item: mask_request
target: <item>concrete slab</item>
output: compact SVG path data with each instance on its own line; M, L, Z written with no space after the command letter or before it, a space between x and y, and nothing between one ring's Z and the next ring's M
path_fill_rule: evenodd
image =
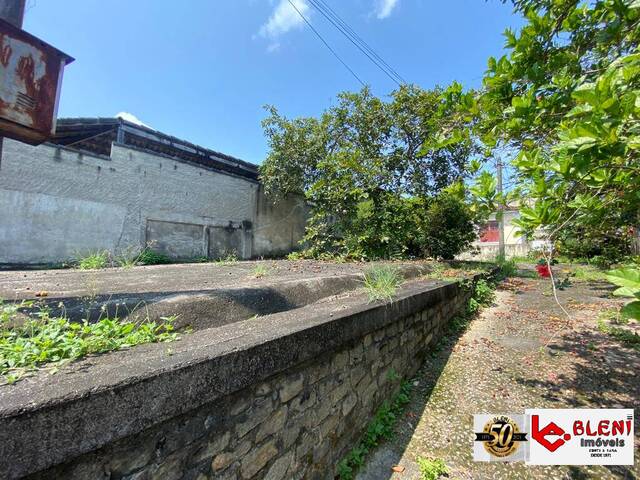
M162 317L177 316L176 327L190 326L196 329L215 327L256 316L275 313L301 307L324 298L350 291L362 286L363 271L371 265L366 263L334 263L314 261L246 261L226 263L181 264L95 270L32 270L0 272L0 298L9 301L37 300L36 308L46 305L54 315L64 315L74 320L87 319L94 320L106 316L123 318L155 320ZM408 262L393 262L406 278L414 278L430 271L430 263L422 261ZM266 274L257 279L254 272L259 264L266 268Z

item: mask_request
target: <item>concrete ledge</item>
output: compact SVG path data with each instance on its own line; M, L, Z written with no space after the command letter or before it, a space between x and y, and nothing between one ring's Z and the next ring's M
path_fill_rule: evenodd
M328 302L214 328L203 329L174 343L145 345L129 350L92 357L68 365L55 375L40 373L15 385L0 387L0 469L7 478L15 478L43 470L118 440L138 433L155 425L250 386L310 359L348 346L354 341L410 315L423 311L459 294L461 287L458 283L419 281L404 286L391 304L368 303L362 294L346 298L338 305Z
M313 278L293 279L278 281L265 279L259 284L247 284L235 287L227 286L212 288L195 288L199 285L196 281L189 289L172 288L170 282L165 291L152 288L139 291L133 288L126 292L95 293L89 296L76 293L49 296L43 300L53 315L63 315L75 321L85 319L96 320L105 316L134 320L145 319L156 321L162 317L177 315L176 328L189 326L197 330L219 326L247 319L255 315L267 315L302 307L321 299L356 289L363 285L363 273L348 273L336 275L319 275ZM413 265L403 265L398 268L405 279L411 279L429 272L425 266ZM141 276L140 283L146 280Z

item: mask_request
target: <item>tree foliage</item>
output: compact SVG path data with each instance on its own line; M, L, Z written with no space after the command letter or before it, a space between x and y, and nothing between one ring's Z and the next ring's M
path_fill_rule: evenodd
M573 0L518 0L513 2L516 10L524 15L527 24L517 33L509 30L505 32L508 54L499 59L490 58L482 92L478 99L479 109L483 114L476 131L489 148L512 148L518 152L513 165L517 168L525 202L521 210L520 224L528 233L542 226L553 239L589 237L627 240L632 231L630 227L640 224L640 70L640 0L602 0L584 3ZM476 192L480 195L491 193L491 189L480 186Z
M273 107L268 107L269 116L262 122L271 150L261 169L261 177L268 195L276 197L293 193L305 195L313 208L305 239L308 254L316 256L328 253L361 258L388 258L422 253L427 250L421 243L425 237L419 229L421 217L427 213L432 199L441 191L464 177L475 146L468 129L459 128L460 124L471 121L474 104L472 93L463 93L461 86L456 83L447 89L424 90L414 86L404 86L393 92L386 102L372 95L368 88L355 93L340 93L336 104L317 118L286 119Z

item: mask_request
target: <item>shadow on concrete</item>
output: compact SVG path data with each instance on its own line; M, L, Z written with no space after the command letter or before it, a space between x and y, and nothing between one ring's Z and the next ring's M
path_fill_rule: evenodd
M573 331L561 337L548 347L551 354L569 354L576 355L585 362L574 362L574 370L570 376L559 374L552 381L541 378L533 380L518 378L514 379L519 383L537 389L546 400L565 403L574 408L635 408L634 417L638 418L639 410L637 406L637 400L640 396L640 384L637 380L637 373L640 369L640 353L610 340L598 330L574 332ZM636 477L632 466L603 466L619 479L632 479ZM578 467L568 467L572 478L590 478ZM568 398L561 393L567 390L579 393ZM619 396L628 397L635 400L620 404ZM640 435L640 424L635 422L635 436Z
M164 317L176 317L174 325L178 328L190 327L196 330L221 326L250 318L256 315L264 315L282 312L303 306L307 303L302 295L298 296L272 288L247 288L233 289L148 292L132 294L115 294L56 299L52 298L43 299L24 311L30 313L46 308L52 316L65 316L73 321L87 320L94 322L104 318L116 318L134 321L150 320L156 321Z

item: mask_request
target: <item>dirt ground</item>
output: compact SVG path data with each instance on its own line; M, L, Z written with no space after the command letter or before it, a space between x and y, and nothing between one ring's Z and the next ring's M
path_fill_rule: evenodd
M383 444L372 454L358 476L358 480L412 480L421 478L416 461L419 457L444 460L449 470L448 478L455 479L627 479L640 478L638 403L640 396L640 353L597 329L597 316L620 302L610 296L611 287L603 283L576 283L559 293L560 300L570 313L571 321L559 309L553 298L548 281L526 278L513 278L500 285L494 305L484 310L461 335L447 337L441 350L426 362L415 379L411 402L396 428L394 439ZM636 448L634 466L603 467L527 466L522 463L479 463L472 460L472 414L477 413L523 413L526 408L635 408ZM394 473L393 466L399 466L402 473Z

